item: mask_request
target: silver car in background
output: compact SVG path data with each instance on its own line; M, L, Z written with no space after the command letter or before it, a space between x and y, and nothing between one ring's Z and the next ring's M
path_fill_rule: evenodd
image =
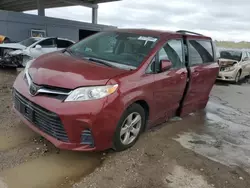
M5 67L25 67L27 62L40 56L44 54L65 49L75 43L74 41L67 39L51 37L44 38L38 37L32 37L17 43L12 43L0 44L0 66Z
M242 50L236 50L232 49L228 50L229 49L224 49L220 51L218 63L219 63L220 69L219 73L217 77L217 80L221 80L230 81L237 83L238 83L240 79L245 78L245 77L250 75L250 54L248 51Z

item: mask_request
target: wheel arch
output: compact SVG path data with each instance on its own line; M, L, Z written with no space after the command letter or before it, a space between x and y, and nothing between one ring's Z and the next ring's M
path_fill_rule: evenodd
M130 106L134 104L138 104L139 105L144 109L145 115L145 123L144 130L146 129L148 121L149 121L150 113L150 107L148 103L145 99L141 99L137 98L138 99L135 99L131 101L130 102L126 107L126 109Z

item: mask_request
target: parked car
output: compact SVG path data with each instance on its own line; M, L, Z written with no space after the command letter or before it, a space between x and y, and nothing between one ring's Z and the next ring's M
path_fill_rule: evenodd
M39 57L18 76L14 84L13 94L15 111L29 127L47 139L59 148L78 151L104 150L110 148L120 151L128 148L135 144L140 135L144 130L161 123L176 115L184 116L205 107L209 98L209 94L218 74L219 67L215 59L215 50L211 38L198 34L185 31L169 32L135 29L117 29L119 30L101 32L93 35L60 52L51 53Z
M68 40L70 39L55 38L51 37L45 38L36 37L32 37L18 43L16 43L0 44L0 66L7 67L21 67L19 66L25 67L26 63L30 60L38 57L41 55L51 52L62 50L74 44L74 41Z
M240 79L250 75L250 53L246 51L240 50L233 50L229 49L231 50L224 50L220 51L219 66L220 64L220 71L218 75L217 80L234 81L232 82L238 83Z

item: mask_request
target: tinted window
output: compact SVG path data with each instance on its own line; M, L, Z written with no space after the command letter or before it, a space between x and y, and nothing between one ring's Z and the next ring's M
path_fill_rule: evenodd
M60 48L67 48L73 44L72 42L65 40L58 39L57 42L57 47Z
M156 61L156 57L154 57L151 61L151 62L146 71L146 73L152 73L156 72L155 69Z
M214 61L213 50L211 41L195 40L190 40L189 43L189 60L191 65L195 65L199 64L212 62Z
M240 61L243 55L241 51L226 50L224 50L220 52L220 58L229 59L233 60Z
M172 62L173 66L173 68L179 68L183 66L183 61L184 57L183 54L182 41L180 40L170 40L159 50L158 55L158 59L156 62L156 58L154 58L146 71L146 73L159 72L160 70L160 61L163 60L169 60Z
M47 39L42 41L38 44L44 48L55 47L54 40L55 39Z
M173 65L173 69L174 68L182 67L183 63L183 56L182 41L180 40L170 40L163 46L159 52L159 61L165 59L166 61L166 59L171 61Z

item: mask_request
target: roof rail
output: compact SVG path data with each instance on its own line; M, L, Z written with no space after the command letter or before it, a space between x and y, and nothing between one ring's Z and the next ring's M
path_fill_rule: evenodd
M183 30L179 30L175 32L178 32L176 33L188 34L192 34L196 35L203 36L202 34L193 32L191 31Z

